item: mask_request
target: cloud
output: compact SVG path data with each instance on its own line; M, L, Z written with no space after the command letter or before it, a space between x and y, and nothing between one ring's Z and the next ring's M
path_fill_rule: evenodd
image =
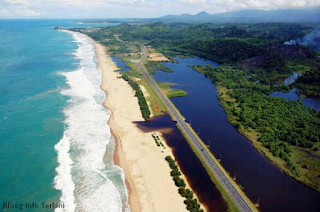
M0 18L19 18L39 16L49 16L54 17L54 13L61 14L64 10L64 17L73 17L74 14L78 14L80 13L92 15L96 10L103 14L100 9L107 9L112 7L131 6L147 6L146 0L4 0L2 1L0 0Z
M39 16L40 14L32 10L26 9L12 9L9 11L5 10L0 8L0 18L14 18L23 17L27 18L28 17L32 17Z
M265 10L276 9L299 8L320 6L320 0L0 0L0 18L23 18L28 17L51 18L99 18L122 17L157 17L169 14L173 14L190 13L194 14L204 10L210 13L217 13L247 9L261 9Z
M180 2L188 4L192 4L196 5L197 4L201 4L199 3L203 4L207 1L205 0L180 0Z
M28 7L32 6L28 0L4 0L4 2L2 3L0 3L0 18L13 18L28 17L32 17L37 16L40 14L39 13Z
M264 10L281 9L290 9L310 7L315 7L320 6L320 0L178 0L182 4L193 4L198 6L199 10L205 10L209 12L215 13L222 12L239 10L246 9L260 9Z
M14 15L12 13L6 10L0 8L0 18L3 17L3 18L6 17L11 17Z
M40 1L45 4L47 3L51 5L54 5L59 6L58 4L65 6L73 6L80 7L93 8L102 6L106 6L121 5L142 5L146 4L146 0L49 0L45 1ZM38 1L40 0L36 0L34 1ZM17 0L19 1L21 0Z
M6 4L20 5L27 5L30 3L26 0L5 0L4 2L8 3Z
M15 14L26 17L30 17L39 16L40 14L32 10L28 9L19 9L14 11L15 13Z

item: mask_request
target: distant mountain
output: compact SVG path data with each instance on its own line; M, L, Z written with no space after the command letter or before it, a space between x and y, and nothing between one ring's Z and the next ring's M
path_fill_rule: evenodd
M204 11L201 12L195 15L188 14L176 15L169 15L158 18L160 19L167 20L171 21L170 20L176 21L189 22L199 21L201 22L207 19L211 19L213 15L210 14Z
M158 18L162 21L169 22L203 22L211 22L222 23L220 22L229 23L246 23L269 22L287 22L310 23L320 23L320 7L315 7L317 8L299 9L273 10L243 10L234 12L230 12L215 14L212 15L204 11L199 13L195 15L186 14L178 15L169 15Z

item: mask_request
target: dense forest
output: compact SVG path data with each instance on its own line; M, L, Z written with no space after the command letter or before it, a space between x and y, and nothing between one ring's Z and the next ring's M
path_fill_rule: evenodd
M266 47L277 44L282 44L286 41L304 36L314 28L314 27L296 24L230 24L204 24L200 25L170 24L166 25L160 22L143 25L137 25L123 24L113 27L104 28L96 31L92 31L88 33L93 38L107 44L111 44L116 41L113 36L116 34L123 40L131 42L139 42L152 46L169 57L183 54L186 55L195 55L221 62L235 62L249 58L263 53Z
M320 97L320 67L316 68L314 68L304 74L298 78L295 84L296 87L300 89L304 92L304 94L311 96L316 96Z
M249 138L257 132L257 140L277 158L281 158L285 162L287 171L288 169L290 174L299 177L307 177L301 181L319 190L319 183L318 179L320 170L320 160L309 159L310 165L306 160L301 165L301 158L297 160L292 160L292 154L297 154L296 151L307 152L311 154L319 155L320 130L320 113L304 106L299 102L286 100L281 98L269 96L276 88L250 81L246 76L245 71L231 67L224 66L217 68L198 66L193 66L194 69L208 77L214 82L220 91L219 96L220 102L224 107L230 122L241 132ZM307 176L300 176L302 167L310 172Z

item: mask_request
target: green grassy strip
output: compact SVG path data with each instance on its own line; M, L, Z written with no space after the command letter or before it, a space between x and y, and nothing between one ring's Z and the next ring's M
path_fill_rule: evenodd
M146 69L150 72L148 73L155 74L156 71L163 71L169 73L173 73L174 71L170 68L166 67L165 65L158 61L147 61L145 65Z
M187 92L184 91L179 89L173 89L175 90L170 90L167 95L169 98L178 97L183 97L187 95Z
M183 91L185 90L177 89L171 89L171 87L175 85L174 83L162 82L158 82L157 80L158 85L166 94L168 98L179 97L183 97L187 95L187 92Z

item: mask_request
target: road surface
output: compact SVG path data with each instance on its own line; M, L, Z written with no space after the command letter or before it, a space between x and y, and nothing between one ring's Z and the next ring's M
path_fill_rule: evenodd
M240 210L244 212L250 212L254 211L247 202L242 196L235 188L228 178L227 178L225 174L212 158L209 153L207 149L203 147L203 145L195 134L190 128L178 111L175 109L169 99L165 97L158 86L152 78L147 72L141 64L149 55L147 48L143 46L144 55L143 56L138 63L138 67L142 73L149 83L153 88L159 97L167 107L168 111L173 117L177 123L180 127L182 131L189 139L193 144L195 148L195 152L196 150L213 173Z

